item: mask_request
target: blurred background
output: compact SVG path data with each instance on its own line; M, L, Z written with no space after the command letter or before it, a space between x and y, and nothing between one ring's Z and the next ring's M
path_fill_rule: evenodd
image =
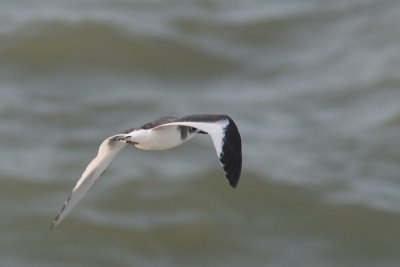
M400 266L400 0L195 0L0 0L0 266L267 266L271 267L302 266ZM80 204L54 232L49 231L49 225L104 138L163 116L180 116L197 113L226 113L235 120L242 134L243 146L243 172L237 190L229 187L208 136L199 136L183 146L164 152L149 152L126 148L117 158Z

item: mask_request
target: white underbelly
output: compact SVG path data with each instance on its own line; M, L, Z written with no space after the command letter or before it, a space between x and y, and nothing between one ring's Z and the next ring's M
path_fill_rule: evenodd
M182 140L180 132L175 125L170 127L162 127L155 129L150 129L145 131L136 145L137 148L145 150L165 150L180 145L194 136L194 134L188 135L186 139Z

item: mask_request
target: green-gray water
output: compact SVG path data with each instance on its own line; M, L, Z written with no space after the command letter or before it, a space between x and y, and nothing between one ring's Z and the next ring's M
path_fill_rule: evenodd
M398 267L400 263L400 1L391 0L297 0L235 1L225 0L195 1L173 0L111 1L67 0L3 1L0 6L0 267L23 266L259 266L277 267L298 266ZM125 149L82 201L59 227L51 233L48 227L75 183L105 137L163 116L180 116L197 113L226 113L235 119L243 138L243 172L237 190L229 187L208 136L201 135L182 146L169 151L153 152Z

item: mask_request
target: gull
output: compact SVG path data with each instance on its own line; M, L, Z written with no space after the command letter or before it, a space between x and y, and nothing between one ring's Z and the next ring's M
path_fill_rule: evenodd
M166 150L180 145L191 139L198 134L206 134L210 135L218 157L230 185L235 188L240 177L242 164L241 142L241 138L237 127L233 120L227 115L215 115L207 114L205 115L190 115L179 118L173 117L162 117L154 121L145 124L137 128L132 128L120 133L107 138L100 144L97 155L88 165L74 187L71 194L65 201L60 211L51 224L51 230L61 222L72 210L111 163L115 156L128 144L143 150Z

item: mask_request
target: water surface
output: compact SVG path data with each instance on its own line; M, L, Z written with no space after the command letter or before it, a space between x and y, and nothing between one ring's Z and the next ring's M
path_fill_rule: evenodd
M73 1L0 1L0 184L0 266L325 266L400 266L400 184L400 116L399 43L400 5L398 1L358 0L234 1L222 0L200 1ZM95 154L100 142L106 137L162 116L180 116L198 113L226 113L236 121L243 138L243 173L237 189L229 189L208 136L199 136L183 146L169 151L153 152L125 149L79 205L55 231L49 232L49 225L86 165Z

